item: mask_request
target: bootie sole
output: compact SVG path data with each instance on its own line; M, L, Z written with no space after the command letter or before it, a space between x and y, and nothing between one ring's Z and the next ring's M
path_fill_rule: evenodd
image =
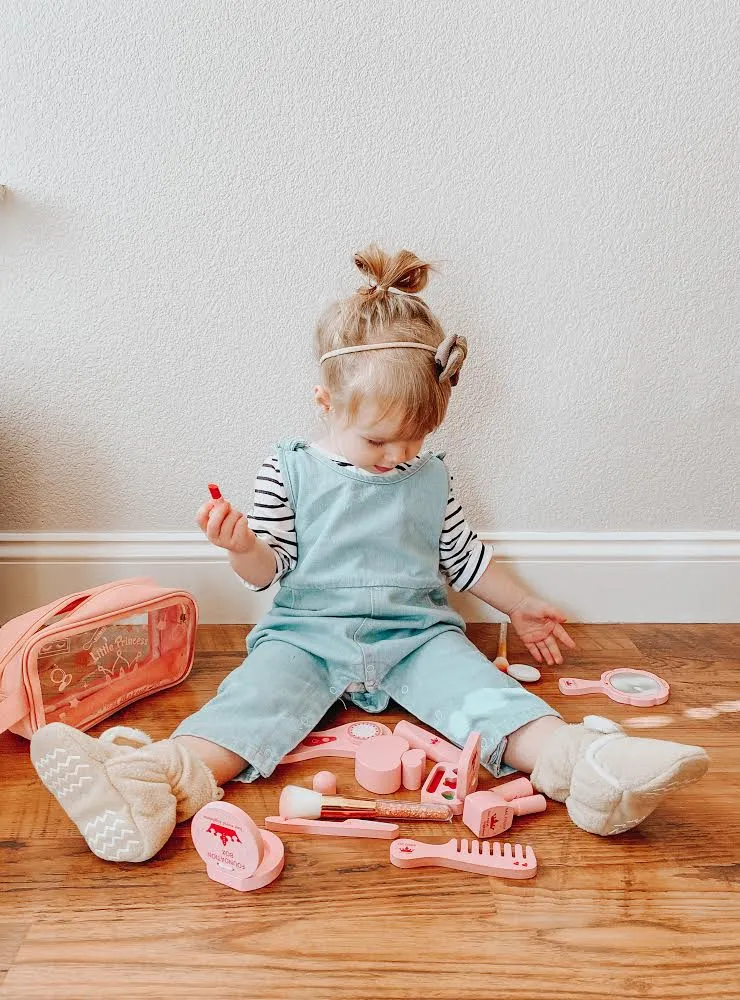
M146 850L144 841L135 821L129 804L109 776L108 766L113 758L120 758L123 749L111 743L103 743L61 723L52 723L37 731L31 739L31 759L40 779L75 824L93 853L103 860L118 862L136 862L148 860L156 851Z

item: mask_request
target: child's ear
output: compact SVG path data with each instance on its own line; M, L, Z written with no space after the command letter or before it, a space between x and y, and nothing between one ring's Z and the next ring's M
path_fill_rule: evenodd
M331 397L329 392L324 386L314 386L314 401L325 413L329 413L331 409Z

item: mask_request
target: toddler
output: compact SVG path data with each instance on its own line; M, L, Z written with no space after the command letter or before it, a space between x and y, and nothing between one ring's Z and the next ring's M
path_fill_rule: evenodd
M466 638L463 619L449 606L445 584L470 592L507 615L537 663L562 664L561 648L573 648L560 611L529 593L507 575L466 522L443 456L423 450L424 439L442 423L468 349L465 340L445 332L418 293L426 286L429 267L408 250L389 257L373 245L354 259L369 283L325 312L316 329L321 381L314 398L325 415L326 434L316 444L294 439L280 444L256 477L253 511L247 517L224 500L206 502L196 519L210 541L228 551L232 567L250 589L261 590L281 579L273 608L248 636L248 658L223 681L214 698L179 726L171 738L153 743L146 734L116 726L96 739L57 722L40 729L31 740L31 757L38 774L80 830L93 852L104 860L145 861L160 851L175 827L209 801L221 798L224 782L270 776L282 758L315 727L335 701L344 696L369 713L383 712L391 699L461 746L472 729L482 733L482 763L495 777L523 770L538 790L565 805L573 822L586 831L607 836L633 828L652 812L664 794L704 775L708 757L701 748L627 736L616 723L590 715L577 725L566 724L554 709L499 670Z

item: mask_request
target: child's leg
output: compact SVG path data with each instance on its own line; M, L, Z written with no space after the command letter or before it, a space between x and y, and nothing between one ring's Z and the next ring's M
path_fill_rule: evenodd
M220 786L231 780L244 771L248 766L248 761L230 750L201 737L183 735L172 737L192 754L203 762L213 775L218 785Z
M554 716L542 716L511 733L507 738L507 743L503 758L504 763L515 770L527 774L531 774L541 751L554 731L566 725L561 718Z
M174 737L153 744L145 734L139 734L134 746L121 744L119 726L97 740L60 723L41 728L31 740L31 758L40 777L78 827L93 852L106 860L143 861L153 856L166 843L176 823L190 818L203 805L224 795L217 785L247 770L248 779L270 773L279 760L311 730L333 702L325 672L315 658L284 642L259 643L242 666L225 679L214 698L178 727Z
M554 715L554 710L500 672L461 633L447 632L435 637L388 673L383 686L394 699L460 745L471 729L482 733L482 763L497 776L515 769L531 773L533 785L553 799L565 802L573 822L590 832L606 835L630 830L648 816L667 792L699 779L708 769L708 757L701 748L662 741L630 737L614 722L589 715L581 725L568 725Z
M540 740L528 736L546 727L563 725L555 709L499 670L458 630L449 630L435 636L400 662L385 676L382 686L393 699L461 747L471 730L481 732L481 763L496 777L524 768L528 761L525 757ZM509 736L515 732L521 733L521 754L511 762L505 758Z
M234 778L248 782L271 774L282 758L313 729L337 698L330 690L328 673L322 662L312 654L287 642L270 639L259 642L240 666L224 678L214 698L178 725L171 738L186 747L219 776L219 783Z

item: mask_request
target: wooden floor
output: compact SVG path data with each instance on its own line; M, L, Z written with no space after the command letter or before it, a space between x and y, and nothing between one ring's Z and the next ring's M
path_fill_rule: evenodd
M244 895L209 882L189 839L189 824L182 825L158 857L143 865L114 865L95 858L57 804L36 779L23 739L0 736L2 767L0 941L0 996L3 1000L170 997L263 1000L412 1000L498 998L740 998L740 628L728 626L573 626L579 647L564 670L547 670L537 690L573 721L590 711L629 721L636 734L703 744L711 754L711 773L700 783L672 796L640 829L617 838L599 839L573 827L562 805L552 803L545 814L515 821L514 839L534 845L541 869L532 882L516 883L441 869L399 870L388 863L388 842L286 836L286 870L270 888ZM140 726L159 739L212 694L221 678L242 660L245 627L202 627L195 667L188 682L119 714L115 722ZM622 707L599 695L567 700L556 691L558 675L597 677L603 669L622 664L652 669L671 683L671 699L663 707L639 710ZM226 798L246 809L257 822L276 810L279 790L286 783L307 783L316 770L330 765L338 774L342 793L360 795L350 760L323 760L283 767L269 780L250 786L230 784ZM471 638L493 658L496 626L471 626ZM448 839L431 824L401 831L424 838ZM327 721L352 720L363 713L340 708ZM404 715L394 710L380 717L391 726ZM482 771L481 785L488 788L494 781ZM455 834L468 831L456 820Z

